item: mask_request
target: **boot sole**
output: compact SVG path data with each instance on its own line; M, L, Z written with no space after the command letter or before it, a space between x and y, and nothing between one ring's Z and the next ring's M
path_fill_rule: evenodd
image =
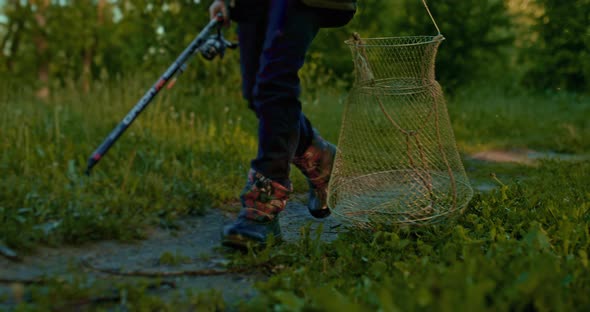
M310 214L315 218L318 219L323 219L331 215L331 213L330 209L312 210L308 209Z

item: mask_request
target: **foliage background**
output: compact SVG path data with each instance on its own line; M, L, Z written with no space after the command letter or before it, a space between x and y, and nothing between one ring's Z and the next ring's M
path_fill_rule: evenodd
M208 1L192 0L30 0L4 0L1 4L0 42L1 46L0 76L5 83L9 81L55 90L71 83L88 92L93 82L141 76L153 77L170 63L208 20ZM590 83L590 66L588 54L590 42L590 2L586 0L559 1L555 0L430 0L430 7L446 39L438 59L439 78L448 91L482 78L498 80L512 86L523 86L543 90L568 89L586 92ZM386 1L364 0L359 2L358 14L350 25L344 28L323 30L315 41L303 73L304 81L329 80L347 81L352 69L350 59L343 42L355 30L365 37L436 34L435 29L419 0ZM222 65L209 63L196 59L194 69L187 72L189 77L196 85L233 82L238 80L237 53L232 53ZM227 36L235 38L235 25Z

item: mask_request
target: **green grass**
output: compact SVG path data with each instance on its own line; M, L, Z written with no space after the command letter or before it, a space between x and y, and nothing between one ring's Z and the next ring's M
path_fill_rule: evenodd
M483 148L527 148L536 150L569 153L590 154L590 96L563 92L540 94L532 94L522 90L506 90L498 87L485 85L478 85L473 87L460 90L449 103L449 110L459 147L465 151L476 151Z
M127 82L125 88L100 86L91 94L81 94L73 90L63 90L47 103L38 102L29 92L17 93L7 89L0 101L0 169L3 177L0 184L0 240L12 248L26 250L38 243L79 243L99 239L130 239L141 238L146 226L172 221L181 215L199 213L210 207L224 207L224 203L236 200L245 180L250 160L255 156L257 145L256 133L257 121L240 96L238 87L232 88L222 86L205 89L178 89L158 97L127 131L95 168L91 177L83 175L88 157L137 101L147 84ZM333 114L340 115L339 95L334 91L309 100L307 106L314 112L312 120L336 120ZM339 127L338 122L321 125L327 139L336 140ZM305 188L304 178L295 172L293 178L297 189Z
M590 299L587 295L590 279L589 255L590 245L590 190L586 184L590 171L590 161L575 163L544 162L541 166L530 170L527 181L507 184L489 193L478 194L461 217L449 224L411 230L407 228L382 228L372 233L353 230L340 235L335 241L328 243L320 241L318 232L303 228L299 241L245 254L236 253L232 258L232 266L250 266L265 272L273 272L268 280L257 283L259 295L247 302L225 304L219 293L191 294L165 302L155 293L147 290L145 282L104 285L97 281L89 281L75 274L63 280L57 280L48 288L33 288L32 299L35 304L21 304L22 311L69 304L114 293L126 295L125 308L133 310L190 311L197 306L200 310L215 311L230 307L243 311L431 311L587 311L590 307ZM96 309L108 307L103 304L91 306Z
M321 243L315 234L307 231L299 242L264 251L239 260L244 263L280 268L268 281L259 285L262 294L242 307L254 311L261 306L272 307L277 311L378 311L438 310L443 311L536 311L587 310L590 306L590 298L586 295L590 284L588 253L590 246L590 190L586 184L590 171L590 161L575 164L546 163L530 172L531 177L527 182L504 185L494 192L477 195L456 223L412 230L396 228L382 229L374 233L350 232L331 243Z
M172 92L160 96L125 134L89 177L83 175L87 157L136 102L148 84L129 82L123 87L99 86L90 94L81 94L74 90L62 90L48 103L38 102L28 91L0 90L0 242L23 253L40 244L60 245L107 239L131 240L143 237L148 226L170 226L177 218L187 214L199 214L209 207L228 209L226 203L235 201L243 185L250 160L256 153L256 120L240 97L238 85L201 88L182 83ZM261 295L254 301L240 307L254 310L261 305L280 311L314 310L452 310L553 310L590 308L587 292L590 287L588 260L590 217L590 161L571 163L545 162L535 167L518 165L492 165L466 160L467 172L474 180L498 184L498 190L491 193L478 193L456 224L409 231L405 229L385 229L373 234L355 231L342 236L332 243L321 243L308 231L299 242L234 258L234 265L248 264L276 268L277 273L260 285ZM464 154L487 148L522 148L582 154L590 154L590 97L570 94L528 94L521 92L506 92L490 87L463 89L447 101L459 149ZM326 139L337 141L344 99L343 93L332 87L303 97L304 110ZM171 308L156 297L138 290L129 298L129 305ZM295 189L300 192L307 191L303 177L294 170ZM69 283L67 295L88 285ZM209 307L224 306L217 295ZM39 294L38 301L48 300L53 292ZM499 180L489 176L495 172Z
M26 249L38 243L77 243L97 239L130 239L141 237L145 226L188 213L201 213L205 207L220 207L226 202L235 200L242 186L249 163L256 150L256 120L240 97L238 88L220 86L206 89L184 87L159 97L126 133L96 168L91 178L82 175L88 156L141 96L146 84L127 82L125 88L100 86L91 94L81 94L73 90L63 90L48 104L37 102L30 93L6 90L0 103L0 168L2 175L0 201L0 239L13 248ZM484 148L527 148L566 152L588 153L590 149L590 122L585 116L590 115L590 101L588 97L568 94L539 95L508 94L496 88L469 88L447 101L461 152L471 152ZM304 97L304 107L311 120L327 139L337 141L344 94L332 89ZM303 179L295 170L293 175L296 190L305 190ZM516 166L515 171L527 170Z
M84 176L87 158L141 96L142 85L130 83L124 88L105 88L88 95L79 94L74 91L64 91L48 104L38 102L28 94L16 95L6 92L0 104L0 168L3 178L0 182L0 239L13 248L24 249L39 242L52 243L79 243L90 240L111 238L128 239L140 237L145 226L188 213L202 213L207 207L219 206L224 202L233 201L242 185L249 161L256 148L254 116L245 111L243 104L236 91L227 96L222 88L215 89L216 101L209 91L185 93L181 91L158 98L125 134L95 169L91 177ZM49 222L59 223L47 234L39 229Z

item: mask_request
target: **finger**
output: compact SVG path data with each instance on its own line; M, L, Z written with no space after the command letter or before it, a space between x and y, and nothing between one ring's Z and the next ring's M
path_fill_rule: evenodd
M229 27L231 22L229 16L227 8L224 5L221 10L221 11L223 15L224 21L224 25L225 27Z
M210 17L211 19L215 19L220 11L220 6L215 3L213 3L209 8ZM224 15L224 12L223 13Z

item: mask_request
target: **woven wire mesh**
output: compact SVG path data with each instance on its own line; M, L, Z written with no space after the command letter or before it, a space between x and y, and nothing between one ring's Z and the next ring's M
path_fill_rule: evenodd
M336 157L329 188L328 204L337 218L346 223L362 227L369 227L377 223L388 224L428 224L441 221L466 206L473 193L459 156L447 111L443 93L434 75L435 59L438 47L444 38L440 36L432 36L361 39L357 37L346 42L351 49L355 67L355 82L346 103Z

